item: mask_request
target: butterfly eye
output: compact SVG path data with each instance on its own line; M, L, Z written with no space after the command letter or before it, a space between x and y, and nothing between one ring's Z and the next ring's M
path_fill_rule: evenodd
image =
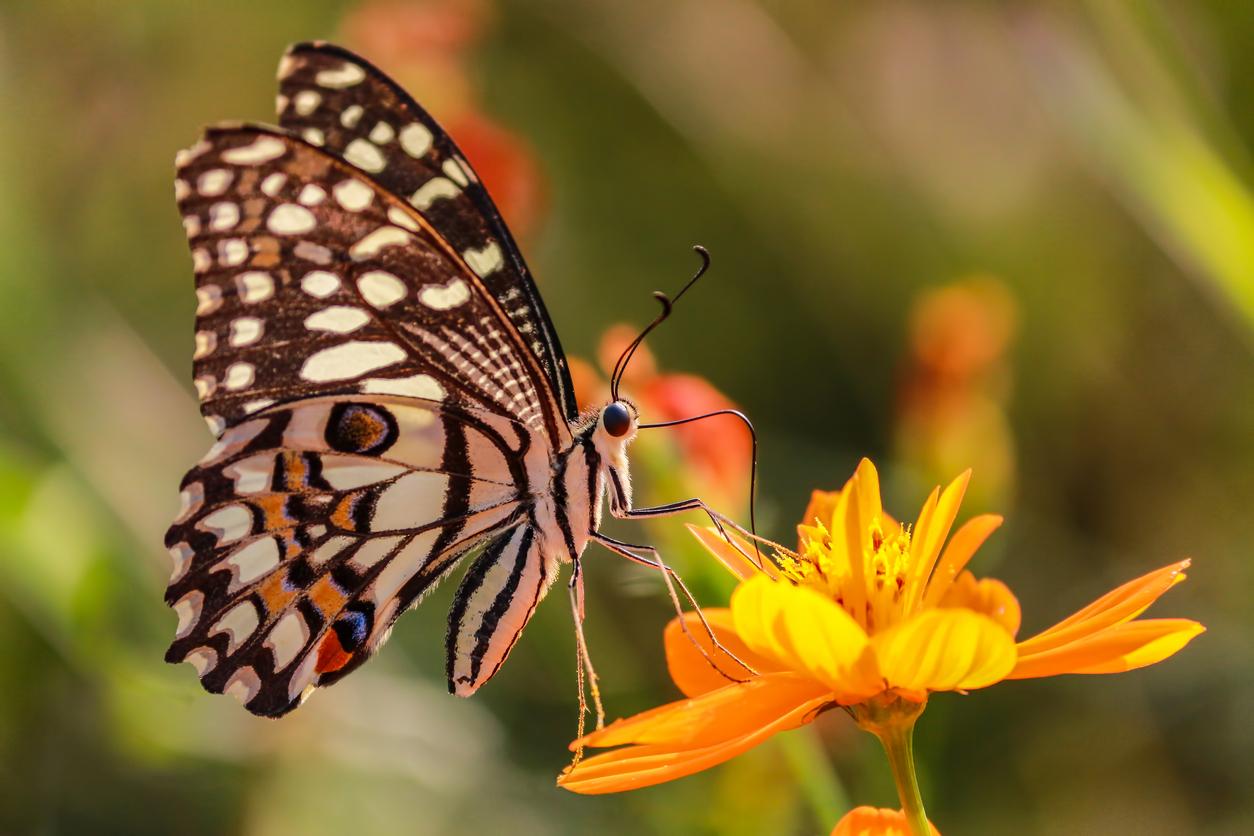
M627 434L631 426L631 417L627 406L620 402L616 402L607 406L602 412L602 421L607 433L614 437L621 437Z

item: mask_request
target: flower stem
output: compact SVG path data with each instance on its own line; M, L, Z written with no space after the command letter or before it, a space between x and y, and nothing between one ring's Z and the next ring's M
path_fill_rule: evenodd
M875 731L888 756L903 810L913 836L927 836L931 833L917 779L914 759L912 738L915 718L910 718L906 723L888 723Z

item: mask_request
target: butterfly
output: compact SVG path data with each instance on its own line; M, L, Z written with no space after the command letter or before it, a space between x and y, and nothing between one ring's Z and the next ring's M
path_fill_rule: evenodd
M448 135L394 82L359 55L316 41L290 47L279 67L278 127L223 123L177 157L176 196L191 251L196 287L194 385L215 442L180 483L181 509L165 538L174 566L165 597L179 620L166 660L192 663L207 691L234 695L254 714L279 717L295 708L317 687L334 683L357 668L383 646L397 618L472 554L449 613L446 647L448 689L470 696L498 671L564 563L573 563L572 590L586 544L593 541L634 560L665 569L655 549L616 541L599 532L604 499L617 518L645 517L708 508L698 498L653 508L633 508L626 449L641 426L635 406L616 395L600 409L580 414L560 342L521 254L476 173Z

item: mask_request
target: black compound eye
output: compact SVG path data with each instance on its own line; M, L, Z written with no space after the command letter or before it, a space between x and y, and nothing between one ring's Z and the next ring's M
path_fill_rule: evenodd
M621 437L627 434L631 427L631 417L628 407L619 401L606 406L602 414L602 422L608 434L614 437Z

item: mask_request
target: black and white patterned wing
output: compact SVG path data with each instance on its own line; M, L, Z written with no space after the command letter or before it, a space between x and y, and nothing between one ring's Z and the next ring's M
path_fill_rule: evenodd
M367 660L385 641L396 618L441 580L471 548L518 525L527 516L511 473L521 460L510 438L509 422L491 414L462 412L436 402L388 396L330 396L270 407L226 430L199 465L190 470L181 485L182 511L165 536L175 567L165 597L178 616L177 634L165 658L193 663L207 691L236 695L252 713L276 717L296 707L314 687L333 683Z
M179 156L176 193L192 253L198 296L193 378L205 417L217 432L274 403L332 393L405 395L509 415L546 441L550 450L561 449L570 438L566 417L536 356L479 277L415 209L339 159L282 132L254 126L227 126L208 130L205 139Z
M469 163L445 130L399 86L366 60L339 46L319 42L296 44L283 57L279 70L278 114L281 126L360 168L383 187L407 200L478 274L537 356L568 421L578 414L565 358L558 337L520 252L494 204Z
M193 661L209 691L235 693L255 714L278 715L294 707L309 688L341 677L369 657L385 639L393 621L473 546L520 523L532 482L548 478L551 452L569 437L569 428L536 360L491 293L417 213L351 167L302 141L269 129L242 126L213 129L179 159L176 190L193 254L198 299L194 368L197 393L219 440L182 483L183 511L166 536L176 566L166 597L180 619L167 659Z

